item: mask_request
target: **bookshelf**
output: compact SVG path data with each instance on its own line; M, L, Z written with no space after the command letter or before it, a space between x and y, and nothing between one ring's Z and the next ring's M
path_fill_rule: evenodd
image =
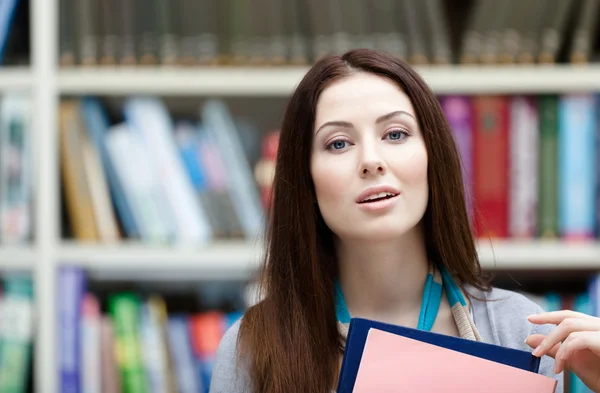
M241 280L251 276L259 265L261 251L260 242L220 242L204 248L176 248L154 247L137 244L98 245L69 243L61 240L59 226L58 102L62 95L110 95L153 94L177 96L288 96L307 69L303 67L264 68L240 67L200 68L96 68L90 67L59 70L57 65L58 43L58 0L31 0L31 67L0 69L0 92L11 90L24 90L31 93L33 102L33 139L37 141L35 155L35 244L30 246L0 246L0 270L26 270L34 274L36 310L35 351L35 392L58 393L56 297L56 272L61 265L76 264L90 271L91 276L107 279L123 278L134 280L168 279L172 280L191 279ZM441 94L460 93L560 93L574 91L600 91L600 65L579 66L560 65L556 66L537 66L431 67L418 69L435 91ZM496 242L480 241L478 248L485 269L532 270L600 270L600 243L566 243L558 241L509 241Z
M106 95L139 94L183 95L255 96L288 96L308 69L304 67L283 67L279 68L251 67L230 67L182 69L165 67L160 69L110 68L90 68L58 71L58 90L63 94L77 95L90 94ZM416 68L432 88L440 94L510 93L560 93L576 91L581 92L596 91L600 90L600 65L573 66L569 65L536 65L524 66L437 66Z

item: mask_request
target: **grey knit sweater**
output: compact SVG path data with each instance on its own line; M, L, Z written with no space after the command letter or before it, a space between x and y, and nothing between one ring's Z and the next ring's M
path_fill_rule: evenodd
M496 288L487 294L467 286L467 292L478 298L489 300L485 301L472 299L472 317L477 328L485 342L512 348L530 351L531 349L524 342L527 336L533 333L546 334L553 327L548 325L539 326L530 324L525 317L543 311L538 305L521 294ZM209 393L253 393L252 384L247 371L243 366L237 367L236 359L237 351L236 344L239 327L239 321L227 331L220 344L214 369ZM544 356L541 361L540 374L554 378L559 382L555 393L563 393L563 373L557 375L553 373L554 359Z

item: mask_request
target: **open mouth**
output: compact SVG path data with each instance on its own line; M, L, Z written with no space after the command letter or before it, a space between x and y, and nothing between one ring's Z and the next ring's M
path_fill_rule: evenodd
M364 204L376 202L396 197L399 194L396 194L388 192L383 192L381 193L375 194L368 196L360 201L359 204Z

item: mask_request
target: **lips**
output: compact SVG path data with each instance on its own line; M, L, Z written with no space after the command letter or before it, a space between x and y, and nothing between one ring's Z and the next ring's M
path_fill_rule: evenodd
M396 189L389 186L379 186L375 187L371 187L362 192L356 200L356 203L362 204L371 203L387 199L393 198L401 193Z

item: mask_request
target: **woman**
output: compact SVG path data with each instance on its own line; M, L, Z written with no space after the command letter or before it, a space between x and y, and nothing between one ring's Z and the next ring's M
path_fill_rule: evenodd
M295 393L335 391L343 353L344 340L351 315L526 350L525 338L531 333L547 335L548 326L534 327L525 316L541 312L538 306L519 294L491 288L483 278L465 205L459 156L438 99L415 71L398 59L372 50L353 50L344 55L324 57L309 70L291 97L282 126L273 189L272 215L266 237L266 254L262 282L262 301L247 310L240 324L236 324L223 336L213 374L210 392ZM562 378L553 374L554 360L546 355L541 362L541 373L559 379L558 392L562 392Z

